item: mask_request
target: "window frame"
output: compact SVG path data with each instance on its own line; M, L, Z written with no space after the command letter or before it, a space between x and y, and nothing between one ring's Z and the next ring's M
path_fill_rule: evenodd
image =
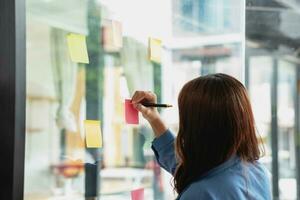
M26 102L26 34L25 7L25 0L0 0L0 26L1 34L0 41L2 45L0 49L0 88L1 94L0 103L1 107L0 118L2 130L0 144L0 155L2 159L2 163L0 173L0 184L1 186L0 199L9 199L16 200L23 199L24 175L25 143L25 124Z

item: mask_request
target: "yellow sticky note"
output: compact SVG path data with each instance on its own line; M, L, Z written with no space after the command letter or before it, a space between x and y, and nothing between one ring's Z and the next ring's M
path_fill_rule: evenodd
M153 38L149 38L149 45L148 49L149 53L149 59L152 61L159 63L161 62L161 57L162 47L161 40Z
M73 34L73 33L67 35L67 40L69 51L70 56L72 61L74 62L83 63L89 63L89 59L87 49L86 41L86 37L83 35L77 34Z
M101 148L102 146L102 137L100 125L100 121L92 120L85 120L84 123L85 132L86 140L86 144L87 148Z

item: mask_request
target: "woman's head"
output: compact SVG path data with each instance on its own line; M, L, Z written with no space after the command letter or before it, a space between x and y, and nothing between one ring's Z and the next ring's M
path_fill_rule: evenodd
M255 132L254 120L252 111L245 87L237 80L229 75L221 74L214 74L197 78L186 83L180 92L178 100L180 122L178 135L176 141L176 151L179 162L177 169L174 176L174 185L177 192L181 193L184 188L196 178L230 158L233 155L238 155L242 160L250 162L257 160L260 156L260 152Z

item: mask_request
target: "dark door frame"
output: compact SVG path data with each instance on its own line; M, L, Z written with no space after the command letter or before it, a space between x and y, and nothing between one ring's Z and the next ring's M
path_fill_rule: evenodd
M24 175L25 136L25 111L26 77L26 39L25 34L26 30L25 17L25 0L1 0L0 3L0 65L0 123L1 127L0 148L0 188L0 199L11 200L18 200L23 199Z
M296 67L296 81L294 101L295 105L295 147L296 166L296 171L297 189L297 199L300 199L300 67L299 63Z

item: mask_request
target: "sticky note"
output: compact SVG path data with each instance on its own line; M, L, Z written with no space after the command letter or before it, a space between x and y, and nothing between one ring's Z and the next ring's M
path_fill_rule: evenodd
M84 63L89 63L88 52L87 53L86 37L83 35L77 34L73 34L73 33L67 35L67 41L69 52L71 59L73 62Z
M159 63L161 62L162 45L162 44L161 40L153 38L149 38L149 45L148 49L149 55L149 59L152 61Z
M131 104L131 100L127 99L125 101L125 120L127 124L138 124L139 122L138 110L137 110L134 108L132 102Z
M110 52L116 52L120 51L123 45L122 30L122 25L120 22L112 20L107 20L103 28L102 29L102 37L103 47L105 51Z
M113 24L112 28L113 27L114 42L115 46L121 48L123 45L122 30L122 24L120 22L116 21L114 21Z
M100 125L100 121L92 120L85 120L84 123L85 134L86 140L86 144L87 148L101 148L102 146L102 137Z
M144 200L144 188L140 188L142 189L138 189L131 191L131 199L134 200Z

